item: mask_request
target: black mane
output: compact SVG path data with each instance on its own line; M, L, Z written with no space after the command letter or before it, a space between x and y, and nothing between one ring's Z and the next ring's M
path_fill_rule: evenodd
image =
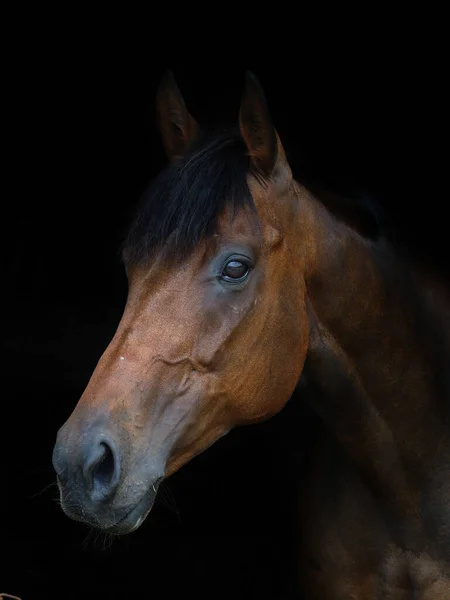
M234 215L242 208L247 208L254 212L255 208L247 182L247 176L251 172L264 184L264 177L253 170L244 141L237 129L213 135L207 135L197 142L183 158L172 163L158 175L144 194L123 245L123 258L128 265L144 263L163 249L167 258L178 260L189 254L202 238L212 235L216 229L218 219L226 207L230 206ZM363 198L359 200L343 198L314 185L302 182L331 212L367 237L376 238L380 232L380 213L375 204Z

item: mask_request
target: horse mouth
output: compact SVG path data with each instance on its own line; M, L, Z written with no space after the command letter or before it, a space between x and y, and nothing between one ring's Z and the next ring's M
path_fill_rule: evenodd
M119 535L124 535L132 532L138 529L143 523L150 512L154 504L158 488L162 478L151 485L149 490L139 502L135 505L122 517L113 525L108 527L103 530L104 532Z

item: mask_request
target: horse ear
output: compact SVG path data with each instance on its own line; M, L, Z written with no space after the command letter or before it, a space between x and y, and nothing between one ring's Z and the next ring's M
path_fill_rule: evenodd
M185 103L171 71L167 71L162 80L159 86L157 94L156 105L158 118L163 144L167 155L170 161L181 157L185 154L188 147L198 135L198 125L187 109Z
M254 74L247 70L245 80L245 87L241 103L239 117L240 130L248 149L252 161L255 167L267 176L271 175L276 163L278 153L277 144L277 135L272 122L263 90L258 80Z

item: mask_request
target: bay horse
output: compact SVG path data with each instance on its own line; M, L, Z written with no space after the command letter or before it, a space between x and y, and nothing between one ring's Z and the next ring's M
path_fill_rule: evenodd
M157 93L157 113L169 164L145 194L124 243L123 255L129 286L127 302L116 333L98 363L78 404L58 433L53 455L63 510L70 517L111 533L126 534L139 528L151 509L160 483L236 426L264 421L280 411L292 395L302 375L314 391L309 401L324 422L299 499L299 569L301 586L308 598L326 600L407 599L450 599L450 454L449 303L445 291L408 263L383 236L369 238L334 213L306 187L294 179L280 139L272 123L263 90L253 74L247 73L237 129L204 133L189 112L171 73L165 76Z

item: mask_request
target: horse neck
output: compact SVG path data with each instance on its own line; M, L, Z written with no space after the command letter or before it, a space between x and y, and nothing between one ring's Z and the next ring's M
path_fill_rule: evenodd
M315 198L304 195L307 235L313 236L314 256L311 268L305 273L310 315L310 342L305 369L306 376L315 382L319 390L315 403L324 420L368 474L378 480L385 493L406 497L421 486L442 452L449 456L448 411L449 386L445 355L448 348L448 311L444 322L422 293L414 273L404 265L387 243L369 241L335 218Z

